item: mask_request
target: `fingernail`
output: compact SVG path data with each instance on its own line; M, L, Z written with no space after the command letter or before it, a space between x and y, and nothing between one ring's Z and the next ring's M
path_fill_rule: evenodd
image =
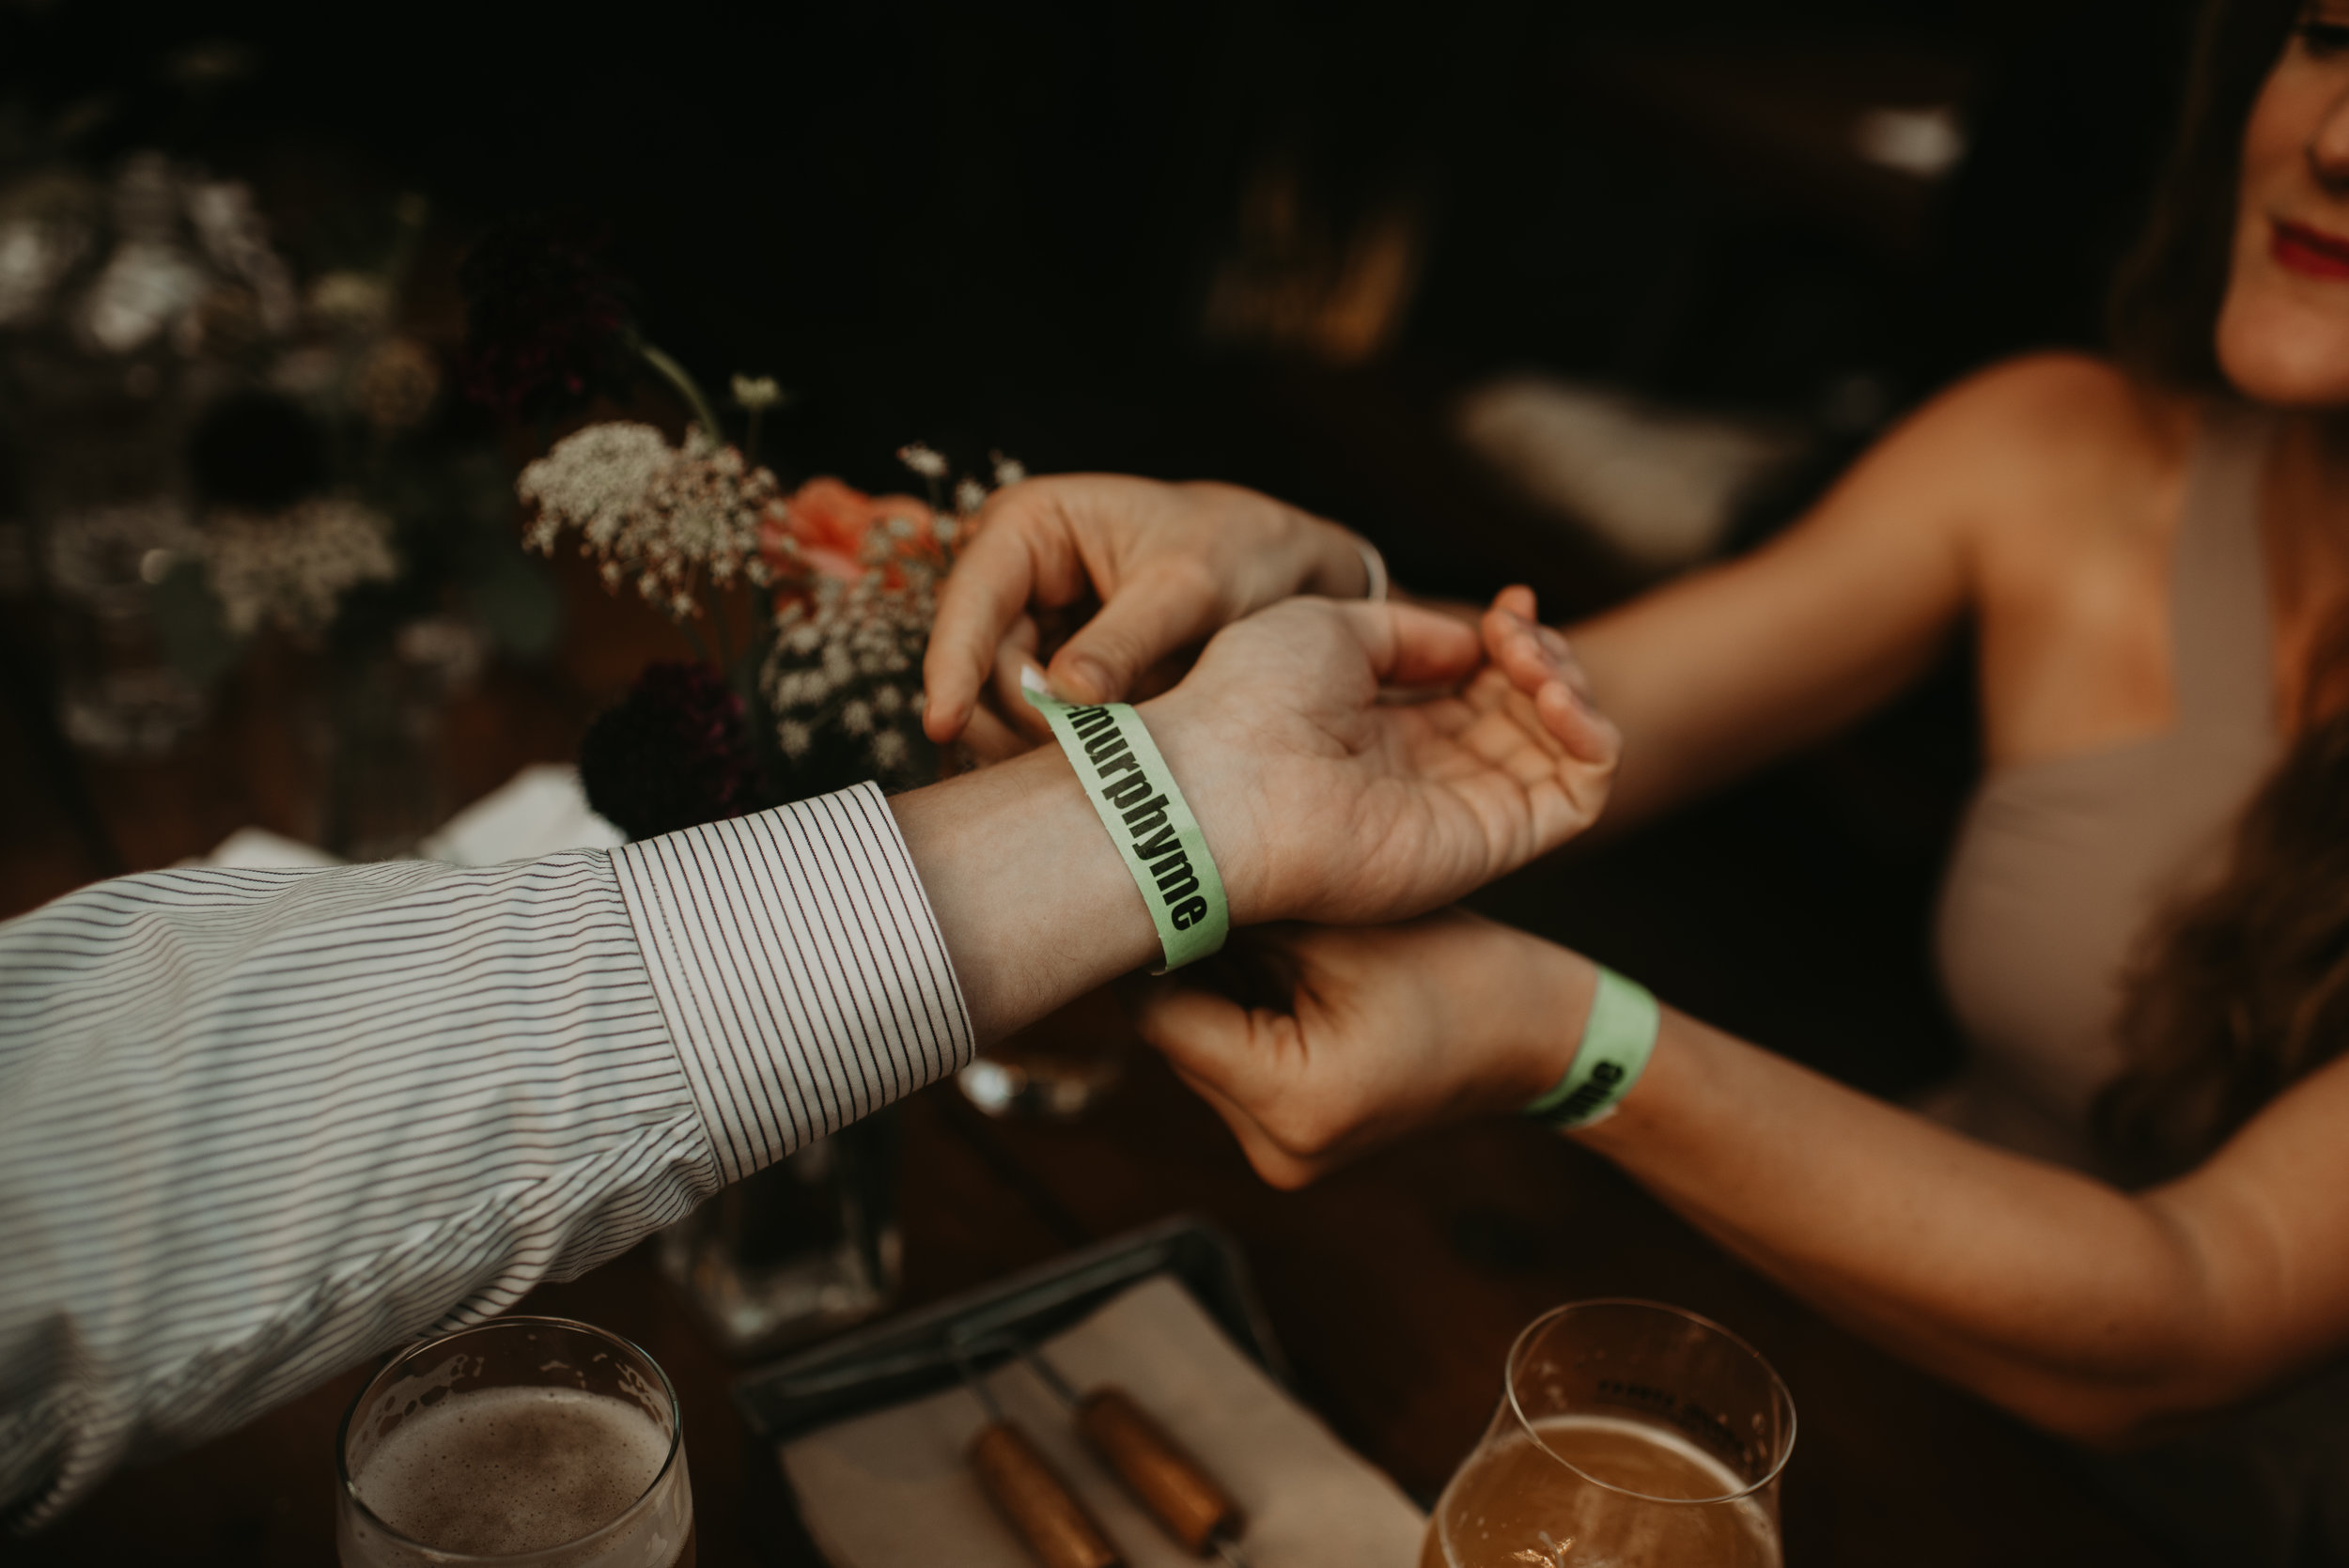
M1066 679L1081 688L1082 693L1096 700L1105 699L1110 691L1109 676L1104 667L1093 659L1077 655L1064 661Z

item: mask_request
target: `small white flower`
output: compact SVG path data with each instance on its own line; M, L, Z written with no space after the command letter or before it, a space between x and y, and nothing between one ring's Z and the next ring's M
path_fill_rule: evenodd
M986 503L988 493L987 487L974 478L965 477L957 485L954 495L957 512L966 515L977 512Z
M894 729L885 729L873 737L870 747L870 754L877 768L882 771L891 771L902 767L910 760L910 743L903 733Z
M941 480L947 477L950 470L947 458L923 442L915 442L902 447L897 454L898 458L907 468L926 479Z
M796 760L805 755L813 745L813 729L805 723L794 721L786 721L779 723L776 732L778 744L787 758Z
M731 387L732 395L737 405L747 411L761 411L780 405L785 399L785 394L772 377L753 377L738 373L732 377Z
M1016 459L1007 458L999 453L990 453L994 470L994 480L997 488L1005 488L1023 482L1028 476L1024 465Z
M901 711L905 705L905 693L900 687L894 685L883 685L877 690L874 695L874 706L880 715L893 717Z
M843 707L840 717L840 724L848 734L861 736L871 733L875 727L875 715L871 704L863 700L852 700Z

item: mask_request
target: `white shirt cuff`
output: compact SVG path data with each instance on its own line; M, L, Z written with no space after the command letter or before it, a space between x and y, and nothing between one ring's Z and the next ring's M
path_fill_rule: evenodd
M960 1067L973 1053L971 1021L937 924L894 817L878 787L870 784L787 806L646 840L614 850L611 861L675 1044L727 1182L737 1180Z

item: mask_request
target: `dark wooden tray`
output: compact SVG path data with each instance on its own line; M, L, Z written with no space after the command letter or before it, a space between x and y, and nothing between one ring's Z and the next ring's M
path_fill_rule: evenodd
M1155 1275L1170 1274L1194 1297L1232 1342L1284 1388L1291 1384L1286 1365L1264 1318L1238 1248L1228 1234L1202 1219L1177 1216L922 1309L850 1333L752 1372L735 1383L731 1397L749 1428L745 1454L748 1525L763 1559L783 1568L815 1568L824 1562L801 1523L797 1499L777 1458L778 1444L837 1421L932 1392L960 1380L953 1345L959 1340L974 1367L985 1368L1013 1353L985 1338L1008 1330L1034 1344L1072 1325L1123 1291Z

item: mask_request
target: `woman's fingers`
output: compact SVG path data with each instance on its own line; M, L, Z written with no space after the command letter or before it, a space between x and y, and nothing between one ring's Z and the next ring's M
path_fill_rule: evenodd
M997 645L991 679L994 703L1013 728L1034 744L1052 739L1050 722L1023 695L1023 673L1036 668L1034 653L1039 642L1034 618L1022 614Z
M1588 705L1566 682L1553 682L1544 687L1535 696L1535 710L1545 728L1578 760L1593 766L1613 766L1620 757L1621 737L1612 722Z
M972 535L941 591L925 665L925 729L933 740L949 740L964 722L992 668L997 644L1034 605L1066 605L1092 587L1083 540L1115 526L1117 494L1098 495L1099 482L1081 475L1025 480L992 496L973 522Z
M1486 652L1517 689L1533 699L1535 711L1546 729L1579 760L1592 765L1612 764L1620 749L1620 738L1611 722L1599 714L1590 701L1588 683L1564 637L1534 620L1534 599L1530 588L1504 588L1480 625Z
M1302 1058L1283 1036L1298 1026L1292 1018L1249 1008L1220 995L1167 980L1147 988L1136 1021L1143 1039L1166 1055L1178 1077L1224 1119L1260 1176L1275 1188L1295 1188L1310 1183L1341 1160L1342 1152L1298 1138L1284 1103L1300 1086L1280 1080L1301 1070Z
M1302 1157L1289 1150L1251 1114L1249 1110L1210 1082L1178 1066L1174 1068L1177 1078L1222 1118L1260 1178L1276 1188L1291 1190L1300 1189L1326 1172L1336 1162L1329 1157Z
M982 530L956 565L939 606L924 663L924 730L934 742L944 743L957 737L969 721L982 689L995 666L998 644L1025 612L1034 582L1034 557L1016 525Z
M1034 738L1013 728L983 702L972 708L960 737L960 744L966 749L972 762L980 767L988 767L1033 750L1036 743Z
M1344 607L1349 623L1361 637L1381 685L1434 685L1454 683L1473 671L1483 656L1476 631L1455 618L1414 606L1400 604L1356 604Z
M1221 627L1226 618L1212 575L1201 561L1186 557L1166 561L1131 578L1054 656L1048 673L1053 691L1082 703L1126 700L1142 675L1167 656L1200 642Z
M1253 1032L1249 1011L1228 998L1171 980L1156 983L1143 989L1135 1015L1135 1026L1144 1041L1166 1055L1178 1070L1228 1094L1242 1087L1253 1060Z

